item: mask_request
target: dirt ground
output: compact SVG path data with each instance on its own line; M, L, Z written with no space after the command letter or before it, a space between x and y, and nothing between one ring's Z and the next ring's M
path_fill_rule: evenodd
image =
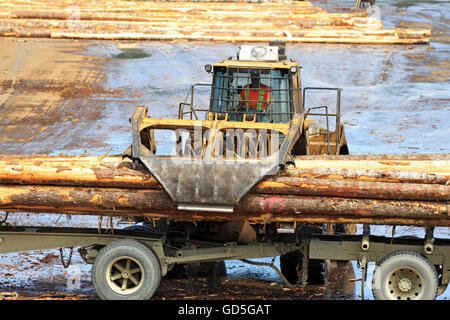
M32 153L36 150L41 153L51 153L54 149L50 146L59 140L67 140L67 133L83 130L79 127L80 122L90 121L101 118L101 113L96 109L86 112L80 112L76 102L78 97L88 97L94 92L101 93L99 85L104 73L104 59L76 54L83 49L83 45L74 41L60 42L56 43L50 41L30 39L2 39L2 48L0 64L0 85L1 91L0 98L1 112L0 119L2 126L0 140L4 147L6 142L25 147L21 151L25 153ZM98 143L95 136L86 136L84 141L91 144ZM73 141L67 143L77 143Z
M347 300L353 298L354 282L359 280L345 277L347 273L351 272L352 266L349 262L345 267L341 267L333 270L325 284L321 285L309 285L306 289L300 288L291 289L277 281L272 282L259 279L254 279L246 277L235 279L220 278L215 281L210 278L196 276L186 279L163 279L152 300L320 300ZM32 287L13 286L1 288L8 291L0 292L0 300L97 300L96 292L87 281L81 284L84 288L83 293L79 293L75 290L69 293L65 288L67 284L62 276L59 280L55 278L50 282L36 278L33 282Z
M199 42L130 42L0 38L0 154L46 154L97 155L122 153L131 143L131 133L128 119L138 105L147 105L151 115L157 117L176 117L179 102L184 100L191 83L209 83L210 77L204 71L203 66L235 54L239 44L225 43L212 44ZM343 87L343 120L351 154L382 153L449 153L450 87L450 71L447 4L437 5L432 1L419 5L381 1L382 8L389 9L383 19L386 23L430 25L434 31L430 46L417 46L287 45L287 55L301 62L304 86ZM262 268L247 267L238 261L227 262L228 275L213 286L208 278L163 281L153 299L157 300L170 299L361 299L360 274L353 263L332 271L327 283L304 289L289 289L282 285L277 275ZM71 270L61 267L58 249L0 255L0 299L97 299L90 280L90 268L74 253ZM98 220L85 217L68 218L49 215L17 215L10 216L8 222L23 225L96 226ZM313 104L333 103L332 97L324 96L311 99ZM209 97L207 92L199 91L196 100L198 104L206 103ZM80 277L78 285L72 288L67 281L74 274ZM382 234L389 234L389 227L377 229ZM448 237L448 230L441 230L442 235ZM449 299L448 293L439 299ZM67 259L68 249L63 249ZM365 296L370 299L370 289Z

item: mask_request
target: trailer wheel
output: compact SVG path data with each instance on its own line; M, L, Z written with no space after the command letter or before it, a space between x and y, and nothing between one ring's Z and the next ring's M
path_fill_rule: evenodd
M429 260L418 253L410 250L401 250L390 254L381 260L379 265L375 270L372 283L372 291L375 299L380 300L432 300L436 297L438 286L438 276L436 270Z
M161 278L161 271L160 264L158 259L151 249L140 243L135 241L126 240L113 242L102 249L96 258L92 270L92 281L97 293L98 297L104 300L147 300L151 298L159 285Z

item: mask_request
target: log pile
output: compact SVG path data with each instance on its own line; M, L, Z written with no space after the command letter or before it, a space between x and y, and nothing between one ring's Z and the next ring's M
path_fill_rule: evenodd
M450 226L450 155L420 155L416 156L316 156L296 158L296 166L289 167L279 175L267 177L253 188L230 213L180 211L159 183L144 170L133 170L131 161L115 157L57 157L35 156L0 156L0 210L11 212L31 212L125 216L145 216L157 218L166 217L171 219L189 221L246 220L254 222L292 221L314 223L355 223L439 226Z
M190 40L248 42L267 42L273 40L282 40L288 42L397 44L420 44L429 43L431 31L427 29L384 29L381 21L368 15L367 9L355 9L340 13L331 13L307 1L279 2L226 2L216 1L196 2L172 1L168 2L109 0L90 0L79 2L68 0L52 1L48 0L32 1L5 0L0 3L0 36L68 38L120 40Z

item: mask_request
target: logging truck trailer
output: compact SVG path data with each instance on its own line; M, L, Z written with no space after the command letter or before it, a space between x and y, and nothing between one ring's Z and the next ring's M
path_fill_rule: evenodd
M275 269L288 287L306 286L312 274L325 273L325 261L359 261L365 282L368 262L377 262L372 288L375 299L433 299L444 292L450 279L450 239L435 239L433 227L426 227L426 238L391 238L370 235L370 225L364 225L362 235L355 234L349 224L319 224L313 219L307 223L299 223L289 215L283 220L272 221L271 211L283 209L277 201L261 204L261 219L257 221L234 221L230 219L243 196L265 177L277 174L288 165L295 165L294 157L313 155L347 155L348 148L340 118L341 88L301 88L299 62L288 61L282 43L272 43L267 46L242 46L236 60L231 58L205 67L206 71L212 74L209 108L198 108L194 102L194 89L200 85L192 86L188 99L179 106L178 119L159 119L148 117L146 107L138 107L130 120L132 127L132 145L124 152L123 157L130 158L135 169L151 173L169 195L172 207L176 205L177 219L162 218L159 213L146 213L145 217L125 214L126 218L132 218L137 222L145 222L124 229L32 227L10 226L5 220L0 227L0 253L68 247L79 247L79 252L84 261L92 265L92 282L100 299L150 299L164 276L183 265L239 259L250 264L266 265ZM331 91L336 93L335 111L330 111L327 106L305 106L306 94L312 91ZM170 131L176 144L169 154L160 154L157 138L161 132ZM271 263L257 263L247 259L280 256L280 270ZM320 128L314 116L323 118L327 128ZM186 217L203 217L198 223L182 218L184 213ZM335 118L334 131L330 130L330 117ZM442 226L449 226L448 221L443 219ZM424 221L417 221L417 225L424 226Z
M318 272L318 262L323 263L326 258L332 267L342 262L355 261L359 262L362 274L362 291L367 275L368 262L375 262L376 266L372 279L372 291L375 299L392 300L430 300L440 295L446 290L450 277L450 239L433 238L433 229L428 227L425 238L370 236L370 226L364 226L364 231L361 235L313 233L305 224L296 228L294 236L263 242L254 242L243 244L232 242L223 243L190 239L185 235L175 231L164 233L134 227L114 230L90 228L34 227L11 226L4 223L0 230L0 253L5 253L70 247L79 247L78 252L85 262L92 265L92 281L99 299L150 299L157 289L162 279L177 266L237 259L247 263L274 268L288 287L307 287L311 272ZM274 257L291 254L296 252L297 261L288 265L281 272L273 263L255 262L247 259ZM291 282L286 278L297 269L297 279ZM62 263L66 268L70 263L70 258Z

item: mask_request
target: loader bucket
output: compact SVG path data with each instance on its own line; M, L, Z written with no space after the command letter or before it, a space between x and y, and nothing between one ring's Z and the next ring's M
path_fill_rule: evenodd
M246 193L266 176L277 174L281 165L297 140L303 121L303 114L296 114L290 123L282 124L263 124L214 120L208 121L202 121L171 119L155 119L147 117L147 107L138 107L130 120L133 132L133 142L131 148L131 158L139 160L160 183L168 193L172 200L176 202L180 210L232 212L233 208ZM212 155L214 148L213 140L217 142L224 137L217 134L229 130L238 130L244 132L243 128L255 133L258 128L262 131L270 127L275 128L276 137L283 137L282 141L272 142L271 152L265 156L248 158L236 156L231 157L217 156ZM200 140L200 151L168 157L155 155L154 141L142 141L142 131L150 132L158 129L184 130L193 133L197 132L201 135L208 131L209 144L205 139ZM258 135L255 141L260 141L262 135ZM149 133L150 138L154 135ZM211 139L213 135L216 139Z

